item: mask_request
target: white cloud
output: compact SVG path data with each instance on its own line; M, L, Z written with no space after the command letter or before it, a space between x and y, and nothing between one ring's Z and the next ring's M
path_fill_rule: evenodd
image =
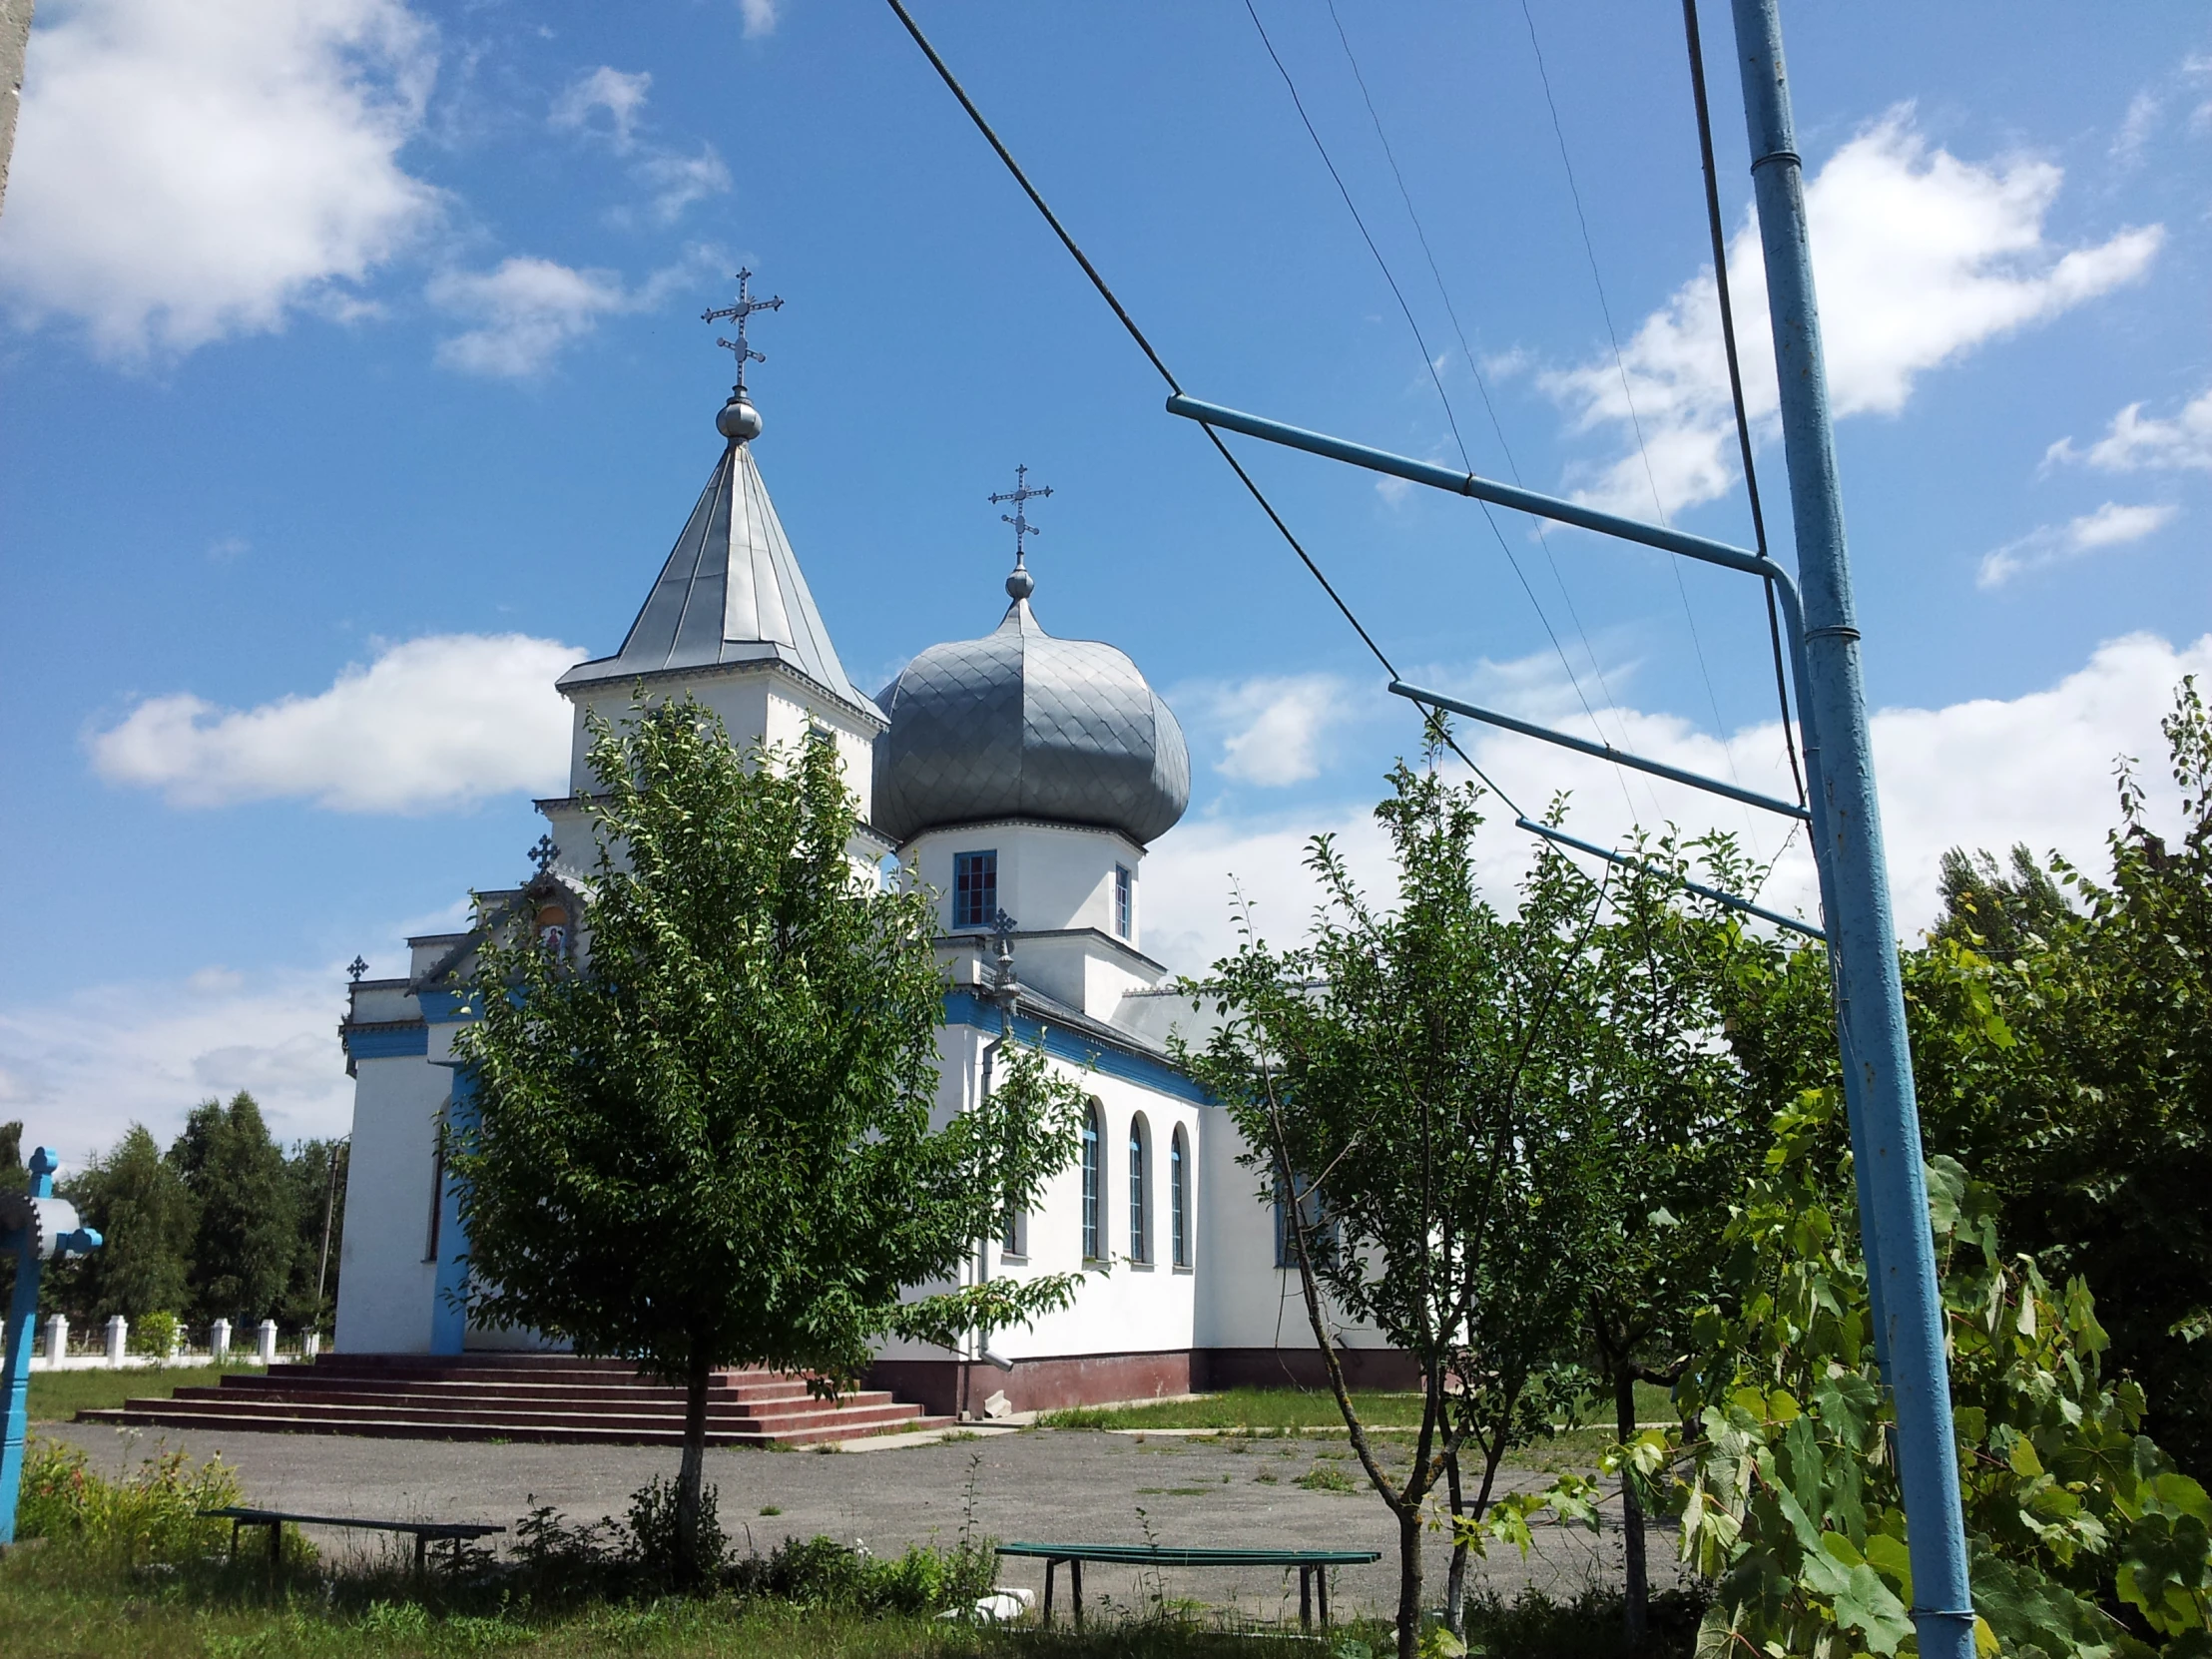
M2078 461L2107 470L2124 472L2149 469L2192 469L2212 471L2212 388L2190 401L2172 419L2143 419L2141 401L2128 404L2113 417L2105 436L2083 450L2076 450L2070 437L2059 439L2046 452L2045 465Z
M599 133L591 118L602 110L609 116L609 128L602 134L619 154L633 148L635 128L648 97L652 81L650 72L627 73L602 65L569 85L554 102L549 114L550 124L557 129Z
M1807 201L1834 413L1896 413L1907 404L1919 376L2012 330L2042 321L2142 275L2163 241L2162 227L2128 229L2099 245L2056 252L2041 230L2063 178L2056 165L2024 159L1973 165L1930 145L1914 128L1911 108L1897 108L1863 131L1834 155L1807 186ZM1648 515L1655 490L1666 513L1721 495L1735 479L1733 418L1711 271L1678 287L1666 305L1650 314L1622 348L1628 386L1610 355L1541 376L1541 385L1572 412L1574 430L1611 430L1632 444L1630 393L1644 446L1570 478L1585 498L1615 510ZM1771 425L1778 403L1758 236L1748 223L1730 244L1729 267L1750 413L1761 426Z
M434 30L398 0L73 0L44 8L32 40L6 217L0 224L0 289L20 321L75 318L102 354L126 360L185 351L231 334L276 330L292 310L320 302L342 313L350 301L330 283L359 282L415 240L438 215L439 193L401 168L398 155L419 128L436 65Z
M2092 512L2059 525L2043 526L1984 555L1976 578L1982 588L1996 588L2017 575L2143 539L2169 523L2179 511L2170 504L2123 505L2107 501Z
M2131 102L2110 149L2111 156L2125 167L2139 163L2162 110L2162 101L2153 93L2146 90L2138 93Z
M432 279L426 292L434 306L477 324L438 342L435 355L439 365L469 373L493 377L524 378L546 371L563 347L593 332L602 316L633 308L633 302L616 273L575 269L538 257L516 256L486 273L445 273Z
M189 693L147 699L117 726L89 738L94 769L110 782L160 790L176 807L205 808L256 800L297 798L339 812L409 814L461 807L509 792L553 793L565 787L571 715L551 683L586 653L558 642L522 636L441 635L388 646L368 666L349 665L326 691L240 710L221 709Z
M732 175L713 144L703 143L698 155L688 157L669 152L644 159L635 167L636 176L653 192L652 209L654 219L664 225L673 223L693 204L714 195L727 194L733 187Z
M1872 723L1895 912L1901 932L1915 936L1939 914L1938 858L1952 844L2002 850L2019 841L2041 854L2055 847L2093 870L2103 867L2103 836L2117 817L2111 774L2116 755L2138 757L2155 819L2175 811L2158 725L2183 674L2212 677L2212 634L2181 648L2140 633L2104 644L2081 669L2048 688L2008 700L1979 699L1931 710L1885 708ZM1386 841L1364 802L1283 813L1193 821L1164 836L1145 860L1147 951L1183 970L1197 970L1234 947L1229 884L1234 876L1257 906L1263 933L1282 944L1301 935L1317 895L1302 858L1311 834L1329 830L1362 878L1380 882L1388 870ZM1612 767L1529 740L1462 725L1459 735L1475 759L1530 809L1540 809L1555 790L1572 792L1570 831L1610 845L1632 828ZM1787 798L1793 793L1775 724L1739 731L1726 745L1675 717L1622 709L1606 718L1633 752L1710 776L1727 777L1731 758L1744 786ZM1487 886L1502 899L1530 859L1533 841L1494 801L1480 842ZM1740 811L1696 792L1656 783L1657 807L1642 822L1744 832ZM1817 915L1813 869L1802 832L1791 838L1760 898L1790 914ZM1761 816L1761 845L1770 856L1781 837L1777 820ZM1399 747L1410 754L1418 734L1407 720ZM1380 794L1383 751L1374 769ZM1634 798L1649 802L1639 779Z
M0 1009L0 1117L25 1121L25 1144L51 1144L75 1167L114 1143L133 1120L145 1122L165 1144L198 1102L245 1089L257 1096L278 1140L342 1134L350 1127L351 1086L334 1029L344 1006L344 971L335 961L312 969L244 974L224 967L206 967L180 980L99 985L50 1002Z
M746 38L761 38L773 33L779 21L778 0L738 0L743 23L743 31Z
M655 273L634 289L626 287L617 272L572 268L536 256L512 256L488 272L445 272L432 279L425 290L430 303L473 326L439 341L434 358L444 368L496 378L524 379L546 372L563 349L594 332L604 317L650 311L674 291L723 262L717 249L696 244L675 263Z
M1349 686L1332 673L1291 676L1262 676L1232 683L1205 683L1178 690L1171 703L1190 712L1199 732L1220 745L1215 769L1231 779L1260 787L1282 787L1311 779L1319 774L1329 733L1346 718Z

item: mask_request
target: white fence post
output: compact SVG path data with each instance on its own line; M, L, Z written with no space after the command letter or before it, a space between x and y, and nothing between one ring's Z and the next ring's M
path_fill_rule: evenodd
M228 1362L232 1335L232 1324L227 1318L219 1318L212 1323L210 1334L210 1346L212 1363L219 1366Z
M303 1358L311 1363L318 1357L320 1344L320 1333L310 1331L303 1337Z
M57 1313L48 1318L46 1330L46 1358L49 1365L59 1367L66 1358L69 1322L65 1315Z
M118 1314L110 1317L106 1326L106 1361L111 1366L120 1366L124 1363L127 1351L129 1322L125 1316Z
M276 1359L277 1328L274 1319L265 1319L258 1328L258 1360L266 1367L273 1365Z

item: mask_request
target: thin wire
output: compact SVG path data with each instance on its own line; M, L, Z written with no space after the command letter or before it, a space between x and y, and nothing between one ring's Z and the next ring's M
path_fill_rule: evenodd
M1521 0L1521 8L1600 307L1622 387L1632 430L1661 525L1669 522L1652 465L1595 253L1563 129L1528 0ZM1721 744L1732 779L1741 786L1702 645L1680 560L1669 560L1715 723L1715 736ZM1756 850L1758 832L1746 808L1746 829Z
M1252 0L1245 0L1246 8L1263 45L1288 90L1297 113L1405 319L1443 408L1466 471L1475 471L1453 409L1419 325L1306 108L1292 76L1274 46ZM1519 563L1506 542L1488 503L1478 503L1494 538L1531 603L1594 730L1603 738L1603 729L1556 634Z
M1745 483L1757 550L1763 558L1769 551L1757 478L1734 324L1726 245L1719 195L1696 0L1683 0L1684 24L1705 187L1708 222L1713 251L1719 311ZM1764 586L1781 722L1792 776L1801 806L1808 802L1793 729L1783 646L1772 578Z
M1425 232L1334 1L1327 0L1332 20L1392 175L1441 301L1505 461L1509 475L1518 486L1522 481L1515 456L1505 434L1477 355L1472 351ZM1608 707L1614 704L1602 667L1547 538L1544 519L1530 514L1528 521L1537 538ZM1474 469L1461 443L1461 456L1470 472Z
M1522 481L1519 469L1476 355L1472 351L1441 275L1440 270L1382 124L1333 0L1328 0L1328 7L1342 46L1396 184L1402 203L1420 246L1438 293L1471 376L1476 384L1487 416L1510 475L1517 485ZM1620 725L1617 706L1587 630L1583 623L1547 536L1544 519L1528 514L1528 521L1533 530L1599 687L1602 699L1615 714L1616 727ZM1638 820L1638 813L1631 794L1627 770L1616 765L1615 776L1623 792L1632 823ZM1459 448L1463 464L1471 474L1475 469L1461 438ZM1592 725L1602 740L1605 732L1584 698L1585 711L1591 713ZM1656 793L1647 782L1645 788L1655 813L1661 811ZM1437 390L1449 417L1452 413L1449 399L1438 379ZM1519 565L1507 550L1508 561L1519 576ZM1541 620L1544 614L1531 593L1531 601ZM1316 136L1317 149L1322 149L1324 160L1328 161L1327 153ZM1459 430L1454 418L1452 424L1455 439L1459 439ZM1624 726L1621 747L1627 747ZM1494 520L1490 523L1494 535L1498 532ZM1485 517L1489 518L1489 510L1484 504ZM1383 272L1387 280L1389 275L1385 265ZM1427 355L1424 341L1422 347L1424 359ZM1314 131L1309 121L1308 128L1311 135ZM1556 650L1558 643L1554 635L1553 642ZM1345 191L1339 179L1340 193ZM1298 96L1293 86L1294 102ZM1571 684L1574 675L1568 670ZM1371 252L1375 246L1370 238ZM1401 309L1405 303L1400 295ZM1336 171L1333 165L1331 171L1335 177ZM1421 338L1416 327L1416 339ZM1382 263L1379 253L1378 264ZM1576 685L1578 697L1581 689ZM1527 585L1523 577L1524 591Z
M887 0L887 4L1001 161L1171 390L1181 395L1181 384L1030 180L899 0ZM1395 680L1402 678L1391 662L1213 427L1200 423L1205 434L1382 667ZM1518 818L1526 816L1513 799L1444 731L1444 743Z

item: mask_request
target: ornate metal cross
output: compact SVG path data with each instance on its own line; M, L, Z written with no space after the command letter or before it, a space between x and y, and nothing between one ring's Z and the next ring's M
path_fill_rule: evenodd
M1016 511L1011 515L1001 514L1002 520L1015 528L1017 540L1017 566L1024 564L1024 542L1027 535L1042 532L1026 520L1024 504L1027 500L1048 497L1054 493L1050 486L1032 488L1026 484L1026 465L1017 465L1017 485L1014 491L993 493L988 498L992 504L1013 503Z
M348 965L347 970L351 982L357 984L367 970L368 965L362 956L357 954Z
M737 302L730 306L708 309L701 314L704 321L736 320L736 335L734 339L717 336L718 346L732 351L736 356L737 374L734 392L742 397L745 390L746 365L749 361L765 362L765 355L748 345L748 324L750 316L757 311L780 309L784 302L781 295L758 301L750 295L749 284L752 273L742 267L736 277L739 285Z
M1011 1018L1020 989L1018 977L1013 964L1012 940L1018 924L1002 907L996 911L991 930L995 943L995 959L991 966L989 987L984 996L999 1008L1003 1027Z
M539 874L543 876L557 856L558 848L550 834L542 834L530 849L529 854Z

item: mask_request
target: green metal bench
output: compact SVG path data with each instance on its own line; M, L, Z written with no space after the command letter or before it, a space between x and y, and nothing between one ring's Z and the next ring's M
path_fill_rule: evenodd
M1380 1559L1380 1551L1155 1546L1151 1545L1038 1542L1009 1542L996 1545L997 1555L1044 1559L1047 1567L1041 1613L1043 1624L1051 1623L1055 1570L1063 1562L1068 1565L1075 1627L1082 1628L1082 1564L1086 1561L1151 1568L1251 1566L1297 1568L1300 1574L1300 1614L1302 1626L1311 1628L1317 1603L1323 1627L1329 1624L1328 1570L1334 1566L1370 1564Z
M479 1523L381 1520L351 1517L335 1517L241 1506L229 1506L199 1511L203 1517L232 1519L231 1557L237 1559L240 1529L247 1526L265 1526L269 1531L271 1567L279 1560L282 1524L289 1523L385 1531L412 1534L415 1542L415 1567L419 1573L424 1566L427 1547L431 1541L448 1541L457 1560L461 1543L507 1531L503 1525Z

